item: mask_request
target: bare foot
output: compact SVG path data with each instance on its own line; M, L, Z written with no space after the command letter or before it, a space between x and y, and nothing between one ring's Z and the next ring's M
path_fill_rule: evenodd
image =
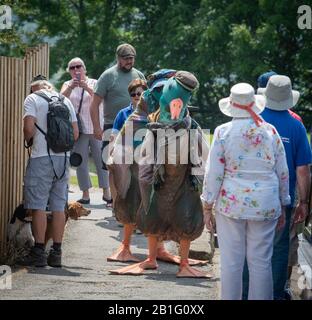
M153 262L148 259L144 261L133 265L114 270L110 270L108 271L112 274L119 275L142 275L144 274L144 270L153 269L157 269L158 265L154 262Z
M158 249L157 252L157 258L158 260L179 265L181 261L180 257L172 254L166 250L162 249ZM193 266L196 265L204 265L208 263L209 262L208 260L204 260L188 259L188 263Z
M121 245L114 254L107 258L107 261L111 261L126 262L139 262L140 260L134 256L132 254L128 246Z
M194 268L190 267L191 266L187 264L183 264L182 266L181 264L179 271L176 276L180 278L212 278L213 276L212 274L205 272L203 272Z

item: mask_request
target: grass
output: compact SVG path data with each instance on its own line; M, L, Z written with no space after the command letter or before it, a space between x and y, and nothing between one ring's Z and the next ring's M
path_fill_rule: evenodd
M98 180L97 176L95 176L91 175L90 178L91 179L92 187L97 188L99 188L98 181ZM74 175L70 177L70 185L78 185L78 182L77 177L78 176Z

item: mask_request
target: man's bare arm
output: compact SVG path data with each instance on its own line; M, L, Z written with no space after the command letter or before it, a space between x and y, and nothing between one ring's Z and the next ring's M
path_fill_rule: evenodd
M77 122L73 122L72 124L74 136L74 140L77 141L79 137L79 131L78 124Z
M303 222L306 218L308 213L308 202L310 183L311 178L310 173L309 165L303 165L305 166L301 166L297 167L296 171L297 179L297 186L298 190L299 202L298 206L296 207L295 216L295 223L299 223Z
M34 135L36 131L35 123L37 119L32 116L26 116L23 121L23 128L24 138L28 143Z
M102 98L96 94L94 94L90 108L90 113L93 125L94 131L94 135L96 139L101 140L102 140L103 131L100 126L99 113L99 107L102 101Z

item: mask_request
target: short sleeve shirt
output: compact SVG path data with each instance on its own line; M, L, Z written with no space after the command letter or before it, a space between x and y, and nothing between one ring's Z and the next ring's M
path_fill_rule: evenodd
M104 99L104 124L113 124L115 118L117 114L121 109L130 104L131 100L128 91L128 86L131 81L135 79L141 79L145 80L144 76L141 72L134 68L132 68L130 72L125 72L121 70L115 65L103 72L98 81L95 88L95 94L96 94Z
M285 148L290 179L289 178L290 187L289 185L290 195L292 200L291 204L294 205L295 198L296 178L296 168L299 166L307 165L311 163L312 157L311 152L311 148L308 141L306 130L303 124L299 121L291 116L288 111L276 111L266 108L261 114L264 120L273 125L277 130L283 142Z
M47 132L47 123L48 103L45 99L33 93L26 97L24 104L24 114L23 118L30 116L34 117L36 120L36 124L45 132ZM31 158L35 158L39 157L48 156L47 145L45 137L37 128L35 134L33 138L33 143L31 155ZM76 122L77 120L74 108L70 100L65 97L64 102L68 108L70 112L71 121ZM57 95L60 95L56 92L51 92L46 90L42 90L49 97ZM50 155L64 156L64 153L55 153L50 149ZM69 152L67 154L69 157Z
M80 113L79 114L81 121L83 132L85 134L93 134L93 126L91 117L90 112L90 106L92 101L92 97L85 89L83 95ZM80 87L75 87L71 92L69 98L73 105L76 113L78 113L79 109L80 102L82 97L82 93L83 89ZM90 78L86 78L86 84L94 90L97 80ZM101 127L103 127L103 104L101 104L99 109L100 121ZM66 81L65 85L69 86L70 81Z
M130 106L127 107L120 110L117 115L114 121L113 128L114 132L120 131L122 128L125 122L134 110L133 106L131 103Z

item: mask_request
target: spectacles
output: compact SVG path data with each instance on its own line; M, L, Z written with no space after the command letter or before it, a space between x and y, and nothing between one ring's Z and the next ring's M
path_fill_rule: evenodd
M81 65L74 65L76 66L71 66L70 65L69 70L79 69L83 66Z
M140 97L142 93L143 92L139 92L135 93L131 93L130 96L133 97L137 96Z

